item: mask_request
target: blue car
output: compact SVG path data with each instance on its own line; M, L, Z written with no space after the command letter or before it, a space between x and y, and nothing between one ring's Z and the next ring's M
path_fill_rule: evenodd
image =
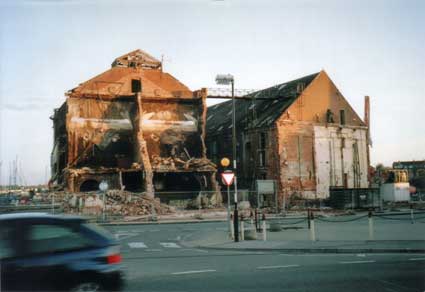
M50 215L41 213L17 213L0 215L0 251L1 291L120 291L123 286L123 276L119 244L113 239L109 233L96 225L90 224L82 218Z

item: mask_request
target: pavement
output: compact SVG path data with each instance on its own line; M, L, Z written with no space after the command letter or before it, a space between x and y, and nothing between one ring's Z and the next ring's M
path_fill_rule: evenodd
M257 240L247 240L235 242L230 238L228 229L207 231L203 230L189 235L182 240L183 246L215 250L264 251L273 251L289 253L417 253L425 253L425 223L423 219L425 215L421 215L412 224L410 214L396 214L386 214L382 217L374 217L371 232L368 219L365 215L346 216L337 218L315 219L315 241L312 240L312 232L307 225L307 221L303 221L298 218L287 218L280 220L269 220L267 224L266 240L264 240L262 232L256 232ZM274 221L283 229L277 232L270 232L270 225ZM251 233L255 233L255 227L249 222L245 222L245 235L249 229Z

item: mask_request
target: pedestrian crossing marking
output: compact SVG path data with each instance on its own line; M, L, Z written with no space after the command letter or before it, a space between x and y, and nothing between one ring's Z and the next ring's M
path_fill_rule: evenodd
M130 248L147 248L147 246L142 242L129 242L128 244Z
M165 248L182 248L179 245L173 242L160 242L160 245L164 247Z

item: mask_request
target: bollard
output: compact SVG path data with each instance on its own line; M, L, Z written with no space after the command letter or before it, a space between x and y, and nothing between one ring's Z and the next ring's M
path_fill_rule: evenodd
M105 213L106 207L105 196L105 192L103 192L103 202L102 217L102 221L105 222Z
M310 229L311 225L310 219L311 221L311 214L310 216L311 212L309 208L307 210L307 217L308 229Z
M244 232L245 234L244 229L244 221L241 220L241 241L244 241Z
M52 214L54 214L54 196L52 193L51 209L52 207Z
M311 241L316 241L315 226L314 216L313 212L310 212L310 237Z
M233 241L234 238L234 229L233 218L233 214L231 214L230 217L230 236Z
M372 211L369 211L368 215L369 227L369 240L374 240L373 220L372 215Z
M414 218L414 213L413 204L410 204L410 210L411 224L414 224L415 223Z
M257 232L259 228L258 223L258 215L257 208L255 208L255 228Z
M267 232L266 227L266 218L264 213L263 212L262 219L262 229L263 237L263 241L266 241L267 237L266 232Z

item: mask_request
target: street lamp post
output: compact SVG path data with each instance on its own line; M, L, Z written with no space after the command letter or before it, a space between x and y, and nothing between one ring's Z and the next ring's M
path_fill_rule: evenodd
M235 242L239 242L239 227L238 218L237 195L237 170L236 147L236 117L235 108L234 83L234 77L230 74L220 74L216 76L216 83L226 85L231 84L232 104L232 147L233 153L232 157L233 161L234 181L234 234Z

